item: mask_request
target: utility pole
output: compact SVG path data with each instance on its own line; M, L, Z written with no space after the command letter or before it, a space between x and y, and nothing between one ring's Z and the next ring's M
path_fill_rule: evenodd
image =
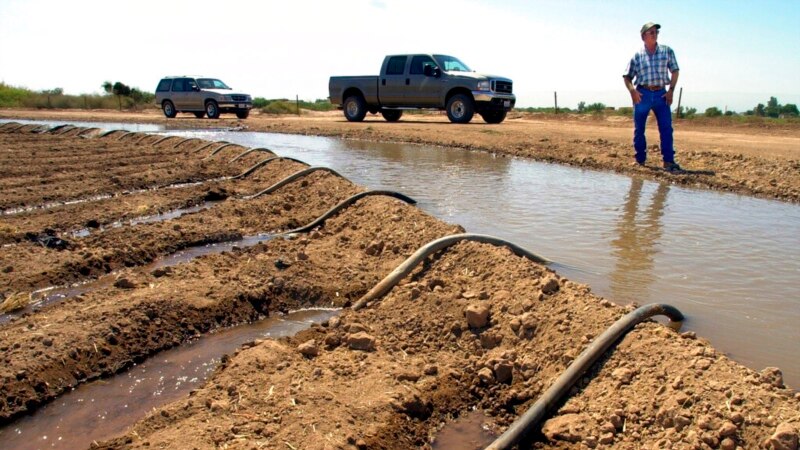
M681 104L682 92L682 86L679 91L679 96L677 108L677 112L678 118L682 118Z
M555 114L558 114L558 108L557 95L557 91L554 91L554 95L555 109Z

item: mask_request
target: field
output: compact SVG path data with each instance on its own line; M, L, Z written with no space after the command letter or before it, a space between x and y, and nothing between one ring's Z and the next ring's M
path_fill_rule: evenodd
M234 145L143 134L66 127L44 133L34 125L0 125L0 187L0 283L5 300L23 303L38 289L92 280L106 281L62 301L1 316L0 425L37 409L79 384L118 373L162 351L218 329L302 308L341 307L341 315L288 339L252 341L224 359L209 381L186 398L157 409L117 438L94 444L95 448L377 448L394 449L427 448L442 426L476 408L484 413L488 429L503 431L607 328L633 307L616 305L505 246L462 240L425 258L396 286L358 311L349 308L423 244L463 231L458 224L447 224L388 194L364 195L308 229L304 226L365 189L329 171L317 170L278 186L278 182L308 167L303 163ZM590 369L522 448L796 448L800 421L800 394L784 386L778 369L752 370L730 360L693 333L681 333L654 322L644 322L629 333ZM410 115L391 125L378 118L353 125L332 114L209 120L182 117L169 122L154 113L1 111L5 118L161 122L180 127L232 126L254 130L445 145L665 179L681 185L730 191L791 202L800 200L800 132L795 129L676 127L677 159L689 172L675 175L657 169L655 156L646 168L630 166L629 123L521 116L500 125L453 126L437 115ZM174 252L195 246L269 234L273 238L155 270L149 264ZM136 219L207 203L208 207L165 220L130 223ZM273 185L270 193L249 197Z

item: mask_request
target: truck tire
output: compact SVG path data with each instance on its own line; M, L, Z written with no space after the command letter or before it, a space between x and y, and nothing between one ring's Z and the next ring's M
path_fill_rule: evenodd
M237 111L236 114L237 118L242 119L246 119L249 115L250 110L239 110L241 111Z
M498 124L504 121L506 117L507 113L506 111L487 111L480 114L486 123L493 124Z
M447 116L452 123L469 123L473 117L474 113L474 103L472 98L465 94L456 94L448 100L446 107Z
M351 122L361 122L366 115L367 109L365 100L359 95L353 95L346 98L343 105L343 111L346 119Z
M167 100L168 101L164 101L162 105L162 109L164 114L167 118L172 118L176 117L177 113L177 109L176 111L174 104L171 101Z
M211 100L205 103L205 108L206 114L209 119L217 119L220 115L220 111L218 105L215 100Z
M382 110L381 112L384 118L387 122L394 122L398 121L401 117L404 111L400 110Z

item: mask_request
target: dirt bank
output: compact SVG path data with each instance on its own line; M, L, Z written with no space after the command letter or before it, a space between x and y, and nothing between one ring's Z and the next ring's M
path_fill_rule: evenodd
M309 232L203 257L167 269L149 270L143 265L178 248L242 236L290 229L308 223L362 188L327 172L314 172L255 199L244 198L306 167L292 160L273 160L247 177L233 178L269 155L245 155L253 159L232 161L245 150L197 141L116 135L80 137L81 131L42 135L4 125L0 130L0 151L6 168L0 182L17 188L15 197L3 197L6 212L0 218L6 244L0 247L3 297L24 296L34 288L111 274L115 282L0 323L2 362L0 369L0 423L4 424L90 379L111 375L151 355L214 329L301 307L349 306L425 242L461 231L457 224L446 224L393 197L365 196ZM486 415L487 427L501 432L538 397L583 349L628 309L593 295L589 287L566 280L546 267L512 253L507 247L465 241L433 254L382 299L359 311L345 310L341 316L290 339L254 341L225 359L208 383L187 398L155 410L121 437L95 445L101 448L429 448L432 436L446 423L476 407ZM654 322L639 325L585 375L568 398L524 448L796 448L800 418L800 394L784 386L778 368L757 372L731 361L693 333L680 334ZM140 205L197 204L206 198L225 199L205 209L160 222L94 228L90 234L67 237L63 232L86 221L110 223L135 214ZM37 179L56 172L47 190L13 185L19 175ZM98 178L102 191L91 191L83 176ZM44 157L44 165L24 158L33 150ZM187 190L164 187L191 181L197 184ZM115 165L125 153L132 156L120 172ZM65 245L54 245L47 237L64 238ZM166 189L180 197L171 204ZM91 168L82 176L80 160ZM55 214L66 206L72 214Z
M451 125L443 114L406 114L398 123L386 123L380 115L370 116L362 123L347 123L340 112L310 113L300 116L278 116L253 113L246 121L225 116L218 120L198 119L184 113L175 119L165 119L160 111L150 110L135 113L108 111L54 111L2 110L0 117L156 123L172 126L204 128L221 126L244 127L249 130L339 137L353 139L417 143L486 151L600 170L608 170L695 188L710 189L800 203L800 128L795 124L777 125L768 123L748 124L710 125L702 121L680 120L675 121L676 158L687 171L677 175L664 172L661 168L657 128L652 123L647 132L650 154L646 168L633 165L632 120L619 116L598 117L589 115L548 116L514 113L501 125L489 125L477 120L467 125Z

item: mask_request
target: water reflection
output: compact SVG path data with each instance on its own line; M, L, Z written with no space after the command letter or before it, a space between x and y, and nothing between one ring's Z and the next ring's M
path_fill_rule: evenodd
M669 190L669 185L659 182L644 210L640 212L640 206L644 181L633 177L616 228L617 238L612 240L613 252L617 259L614 269L610 274L610 287L613 297L618 300L643 304L651 302L649 292L655 281L656 276L654 271L655 257L659 250L658 246L662 235L662 220Z

